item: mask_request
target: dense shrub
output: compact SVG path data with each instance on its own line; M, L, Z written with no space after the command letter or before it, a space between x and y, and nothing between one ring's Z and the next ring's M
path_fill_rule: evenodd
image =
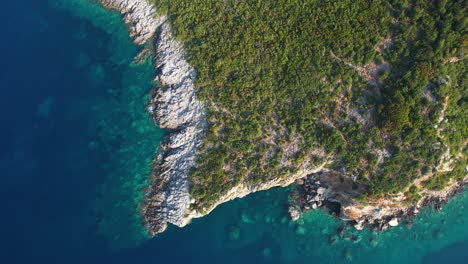
M324 157L308 156L313 149L325 149L329 158L334 159L333 168L358 177L361 182L369 186L369 193L375 195L400 192L425 171L432 170L444 151L442 142L447 143L453 153L461 153L467 138L467 101L466 69L464 60L448 64L449 58L465 58L467 24L465 1L388 0L291 0L285 1L237 0L152 0L162 12L167 13L176 35L186 46L189 62L196 68L198 96L209 105L209 128L197 168L191 175L191 193L198 201L196 207L203 208L211 204L221 195L238 183L251 184L287 176L305 160L323 161ZM372 61L389 64L391 70L379 73L377 86L371 84L350 65L363 67ZM300 151L292 154L278 151L289 144L299 144ZM348 115L350 109L356 109L370 124L361 124L357 118ZM379 164L375 149L390 151L391 155ZM438 186L450 176L436 176L428 186ZM444 108L447 124L437 124ZM423 97L425 89L436 99ZM438 135L436 125L445 126ZM283 158L292 162L282 164ZM413 188L409 194L415 197Z

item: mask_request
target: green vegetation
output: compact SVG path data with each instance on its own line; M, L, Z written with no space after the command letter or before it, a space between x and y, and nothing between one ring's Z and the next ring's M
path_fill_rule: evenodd
M197 201L196 208L201 210L208 207L231 188L241 183L250 186L274 179L287 177L301 168L313 168L326 161L334 161L327 166L358 177L358 181L369 187L368 195L375 196L403 191L419 176L437 171L438 162L448 146L454 159L453 166L459 167L466 162L467 116L468 116L465 54L467 23L465 1L351 0L336 1L320 0L291 0L287 1L235 0L152 0L162 12L167 13L176 35L184 43L189 55L189 61L198 71L196 84L200 98L207 103L209 126L197 167L191 173L191 194ZM387 156L378 155L384 150L388 152ZM442 115L447 122L438 123ZM409 193L416 197L414 189Z
M429 189L432 190L440 190L444 188L451 179L461 181L465 176L466 178L466 173L465 169L467 164L466 160L462 160L457 163L454 167L452 171L448 172L439 172L437 173L432 177L424 182L424 187Z
M409 189L405 194L405 195L407 199L407 203L412 204L414 204L420 200L421 196L419 193L419 189L414 185L412 185Z

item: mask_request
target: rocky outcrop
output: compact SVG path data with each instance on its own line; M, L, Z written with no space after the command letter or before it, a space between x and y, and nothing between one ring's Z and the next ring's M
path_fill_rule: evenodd
M195 160L197 149L202 142L202 137L205 127L205 105L196 98L196 93L194 84L195 72L185 59L185 52L182 45L174 39L169 25L165 16L157 16L155 8L145 0L99 0L107 8L114 9L123 14L123 19L129 28L130 35L135 43L140 45L145 44L153 49L155 57L155 65L157 72L156 80L160 84L153 90L153 98L148 106L148 110L152 115L159 127L166 129L168 133L160 146L159 153L151 177L151 184L148 188L141 211L146 227L152 235L163 232L169 223L184 227L191 219L187 216L190 203L188 176L190 169L195 166Z
M275 187L285 187L289 186L297 180L304 178L308 175L315 174L319 172L329 171L324 167L330 162L326 159L323 163L318 165L311 168L303 168L295 173L288 176L289 177L277 178L272 180L250 185L245 184L241 183L237 185L231 189L226 193L218 198L215 203L208 208L204 208L203 212L192 210L187 217L192 218L198 218L208 214L213 210L219 205L230 201L238 198L242 198L252 193L268 190Z
M153 233L158 233L164 230L168 222L181 227L186 225L191 219L187 216L190 203L188 175L191 168L195 166L197 149L201 144L206 125L205 120L205 105L197 99L194 85L195 71L184 59L185 55L182 45L173 38L168 23L163 23L158 29L154 40L155 58L155 65L159 72L157 78L161 85L155 92L153 99L148 108L161 128L166 128L169 132L160 148L160 155L157 160L155 168L152 174L152 179L154 183L151 187L143 207L143 214L149 230Z
M145 44L150 39L153 37L156 30L166 19L164 16L157 18L155 8L145 0L99 0L104 7L118 11L123 15L123 20L128 27L130 36L136 44L141 45Z
M335 172L323 172L312 174L298 182L296 190L290 194L290 215L293 220L298 218L297 209L302 213L313 209L322 208L326 209L333 215L341 219L346 221L360 231L366 226L373 230L384 230L390 227L396 226L403 222L407 224L411 224L412 218L419 213L420 209L424 207L432 207L438 210L452 197L464 189L468 184L468 176L463 182L454 182L441 191L423 192L421 198L416 204L406 203L399 194L392 197L379 198L375 199L368 198L364 204L359 199L360 195L365 192L365 186L357 184L350 179Z

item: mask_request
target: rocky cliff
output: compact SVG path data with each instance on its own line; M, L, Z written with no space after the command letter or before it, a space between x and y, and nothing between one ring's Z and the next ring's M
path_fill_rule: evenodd
M180 226L186 225L190 219L186 217L190 202L189 189L187 176L190 168L194 166L197 147L201 144L201 139L205 126L205 105L197 99L194 85L195 71L185 60L185 53L181 44L175 40L165 16L157 16L156 11L148 2L140 0L99 0L107 8L116 10L123 14L123 19L129 28L130 35L135 43L141 45L145 44L154 51L157 74L156 79L160 85L155 88L152 101L148 104L148 110L152 115L159 127L167 130L167 134L161 145L151 178L152 185L148 188L142 208L142 214L146 225L151 234L161 233L167 226L167 222Z

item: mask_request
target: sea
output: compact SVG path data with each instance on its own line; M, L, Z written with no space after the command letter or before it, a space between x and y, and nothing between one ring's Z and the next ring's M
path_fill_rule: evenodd
M195 220L184 228L171 226L163 234L150 238L142 226L138 208L151 166L165 132L157 127L145 109L151 89L157 85L153 80L155 73L151 58L138 65L133 58L143 49L132 43L118 13L103 9L97 2L90 0L23 0L19 1L2 1L0 12L3 23L0 45L0 176L1 230L0 263L206 263L292 263L468 263L468 192L460 193L439 211L424 209L411 226L401 225L383 232L359 231L346 227L341 235L337 232L345 223L320 210L308 212L294 223L286 215L288 188L278 188L261 192L221 205L208 216Z

